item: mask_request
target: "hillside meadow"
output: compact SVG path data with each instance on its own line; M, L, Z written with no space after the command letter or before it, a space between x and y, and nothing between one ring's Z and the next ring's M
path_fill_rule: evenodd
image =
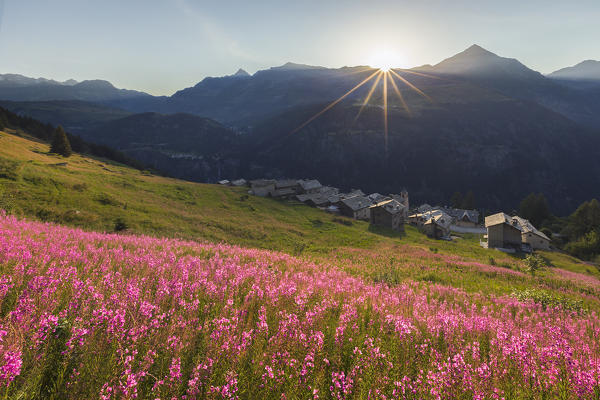
M437 283L408 281L392 285L355 276L340 270L336 261L318 264L278 252L138 236L102 234L23 220L3 215L0 219L0 317L0 381L6 398L197 399L311 398L342 399L402 398L407 399L570 399L599 397L600 320L596 312L555 304L543 305L529 299L473 293Z
M248 196L244 189L186 182L158 176L101 160L77 155L65 159L48 153L48 145L8 132L0 133L0 209L4 209L0 221L0 392L6 398L149 398L264 398L551 399L599 398L600 275L597 268L560 253L541 252L546 266L532 276L521 258L480 248L477 236L461 235L452 242L430 240L410 226L400 234L294 203ZM127 229L114 233L120 220Z

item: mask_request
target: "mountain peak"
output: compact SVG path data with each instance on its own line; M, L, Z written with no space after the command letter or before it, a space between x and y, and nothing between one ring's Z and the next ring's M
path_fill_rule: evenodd
M473 56L483 56L481 55L490 56L495 56L497 55L476 44L474 44L459 54Z
M587 80L600 81L600 61L592 60L585 60L573 66L560 69L555 71L548 75L551 78L565 79L572 80Z
M544 76L530 69L515 59L502 57L485 49L478 45L474 44L465 50L451 57L444 60L430 68L426 68L423 70L445 74L454 75L464 75L473 78L501 78L499 77L514 79L533 79L538 80Z
M231 76L238 77L248 77L251 75L248 72L241 68L239 68L237 72Z
M109 82L105 80L85 80L81 82L75 85L75 86L87 88L92 89L115 89L115 87Z
M300 70L319 69L324 69L324 67L317 66L313 66L304 64L295 63L291 62L288 62L278 67L273 67L270 69L291 70Z

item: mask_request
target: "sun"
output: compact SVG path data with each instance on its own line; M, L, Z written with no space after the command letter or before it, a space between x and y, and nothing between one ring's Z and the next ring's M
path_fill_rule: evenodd
M398 52L394 52L387 48L382 48L374 50L369 58L369 65L374 68L378 69L382 71L387 72L394 68L400 67L401 62L401 58Z
M371 57L367 59L371 68L363 69L359 71L363 75L358 83L338 98L326 106L290 132L291 135L299 131L341 102L364 85L368 84L369 88L353 121L356 122L374 94L377 89L381 87L381 92L383 115L383 131L385 154L386 158L388 155L388 92L395 93L403 109L410 118L412 114L402 92L406 87L417 93L428 101L433 104L432 99L425 93L407 79L406 75L417 75L423 77L428 77L434 79L441 79L435 76L402 68L401 66L403 62L400 51L390 51L389 48L376 48L372 50Z

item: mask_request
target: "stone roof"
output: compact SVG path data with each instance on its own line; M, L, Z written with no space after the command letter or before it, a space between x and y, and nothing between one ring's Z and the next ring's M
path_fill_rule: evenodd
M277 180L275 183L275 188L277 189L290 188L296 187L298 184L297 180L284 179L282 180Z
M342 199L346 199L358 196L365 196L365 193L363 192L359 189L353 189L348 193L344 193L340 194L340 198Z
M255 180L250 181L250 185L253 187L263 187L273 185L275 184L275 180L259 179Z
M479 212L476 210L470 210L450 208L441 208L444 212L458 220L467 220L474 223L477 223L479 219Z
M354 197L342 199L341 202L348 207L354 211L357 211L371 206L372 202L367 197L361 196L354 196Z
M239 179L231 182L232 185L235 186L243 186L247 185L247 181L244 179Z
M507 224L515 227L518 229L520 228L515 224L517 223L513 223L512 217L502 212L495 214L485 217L485 227L494 226L500 224Z
M421 205L420 205L417 210L421 213L427 212L432 210L433 208L432 206L426 203Z
M380 203L385 201L390 200L390 197L383 195L379 193L373 193L367 196L373 203L374 204Z
M313 190L318 189L322 187L321 183L317 180L300 180L296 182L301 186L302 190Z
M305 202L309 199L311 195L309 194L300 194L296 196L296 198L297 200L304 203Z
M531 222L526 219L516 216L511 218L514 220L512 221L516 221L520 227L520 230L524 233L532 233L546 240L550 241L550 240L545 234L534 227L531 223Z
M384 210L393 215L404 211L405 208L406 207L397 201L392 199L389 199L370 206L371 209L376 208L380 208Z
M278 197L291 195L296 194L296 190L294 188L290 187L286 187L277 189L273 192L273 196Z
M430 212L424 214L427 215L425 224L435 224L445 229L449 229L452 222L452 217L440 210L434 210Z
M339 193L339 189L334 187L328 186L322 186L319 190L320 193L326 195L336 195Z

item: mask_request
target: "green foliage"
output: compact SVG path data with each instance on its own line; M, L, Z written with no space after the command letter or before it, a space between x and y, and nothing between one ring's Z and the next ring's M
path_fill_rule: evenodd
M469 191L465 196L462 202L462 208L468 210L476 209L475 208L475 200L474 195L472 191Z
M591 231L600 229L600 203L597 199L593 199L580 205L577 209L568 219L567 225L563 233L574 239L578 238Z
M66 382L64 357L63 353L66 349L66 343L71 334L69 325L67 321L62 321L48 337L47 349L40 384L39 398L46 399L58 399L65 398Z
M536 303L541 304L544 309L548 307L561 307L564 309L572 311L581 312L585 311L584 306L582 301L563 297L540 289L526 289L524 290L519 290L512 293L512 296L521 301L532 300Z
M0 130L2 130L8 127L9 126L8 121L5 114L4 110L0 108Z
M524 262L527 268L527 271L533 276L535 276L536 272L545 266L545 261L540 255L536 254L528 254L525 259Z
M457 191L457 192L454 193L450 200L450 203L453 208L461 208L463 200L463 197L461 193Z
M122 218L120 217L115 220L114 229L115 232L120 232L129 229L129 227L125 220Z
M460 192L456 191L452 196L450 200L450 203L453 208L464 209L470 210L475 209L476 204L475 203L475 199L473 191L469 191L463 196Z
M562 232L568 242L565 247L566 251L575 256L585 259L593 259L595 255L600 255L600 201L593 199L580 205L574 213L568 217L566 225Z
M545 197L542 193L537 194L531 193L520 202L519 215L524 218L529 220L534 226L539 227L552 216L548 203Z
M595 230L589 232L578 239L574 241L570 242L565 246L565 250L571 254L577 257L584 259L592 259L594 255L600 254L600 233Z
M59 154L65 157L70 157L72 153L71 145L67 137L65 132L61 126L58 126L54 133L54 137L52 141L50 151L53 153Z

